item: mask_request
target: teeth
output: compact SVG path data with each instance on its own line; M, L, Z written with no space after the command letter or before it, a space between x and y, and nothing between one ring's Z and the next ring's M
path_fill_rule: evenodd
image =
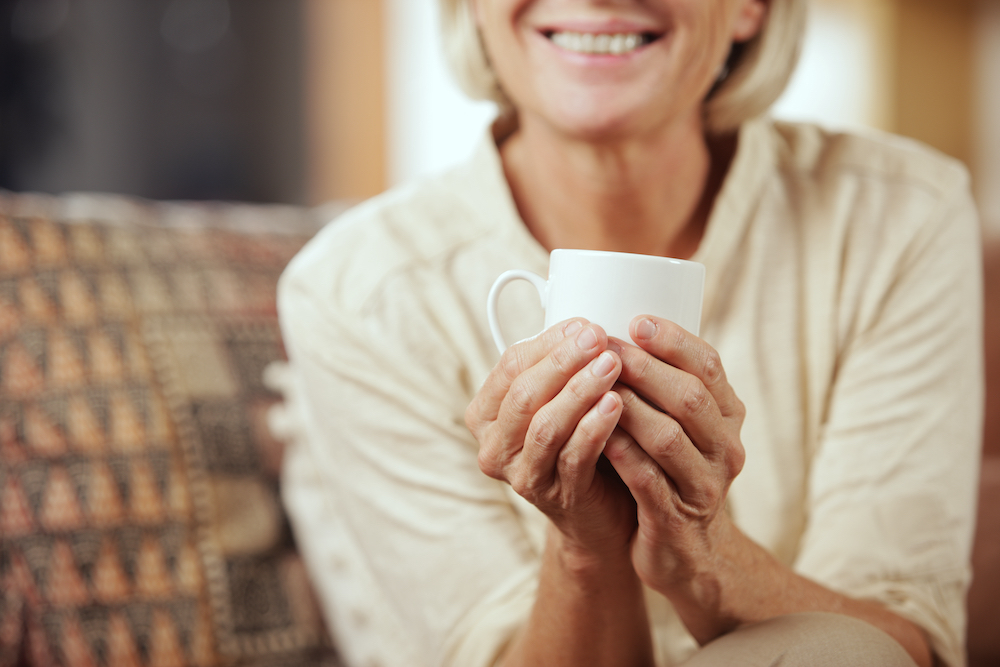
M645 43L644 37L638 33L626 33L610 35L605 33L599 34L567 32L555 32L549 38L560 48L576 52L590 54L606 54L619 55L633 51Z

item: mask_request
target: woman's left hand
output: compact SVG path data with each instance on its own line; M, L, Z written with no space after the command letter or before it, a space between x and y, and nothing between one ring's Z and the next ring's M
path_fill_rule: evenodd
M739 437L746 410L728 382L717 352L706 342L669 321L646 316L633 320L630 331L636 345L619 345L623 368L616 388L625 406L618 428L604 452L636 499L639 525L632 546L632 563L643 582L671 598L684 616L683 607L697 607L699 612L712 614L714 585L719 582L712 570L727 551L734 530L724 509L729 486L744 465L744 450Z
M922 666L931 664L930 647L922 630L877 602L850 598L798 575L738 529L724 510L728 489L745 462L740 433L746 410L728 381L717 352L704 341L668 321L646 316L633 320L630 333L636 345L609 341L608 349L618 352L623 368L615 388L625 403L617 428L603 451L636 501L638 525L631 546L632 564L641 581L669 598L690 633L703 644L741 625L795 612L814 611L834 612L859 618L892 635Z

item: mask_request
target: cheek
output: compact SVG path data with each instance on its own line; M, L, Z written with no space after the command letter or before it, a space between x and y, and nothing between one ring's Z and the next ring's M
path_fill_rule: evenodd
M502 88L509 94L509 83L513 78L511 74L519 69L513 61L515 54L511 48L509 37L498 34L490 30L481 30L481 38L487 59L494 74L497 78Z
M481 39L490 65L502 88L517 106L518 90L526 77L528 65L524 45L516 31L512 16L512 11L508 6L510 2L486 2L480 6L481 18L479 23Z
M504 41L510 37L504 34L506 27L502 21L501 3L481 0L473 4L476 18L476 22L484 48L492 63L503 60Z
M736 33L737 24L741 23L741 9L747 0L686 0L677 7L679 22L690 26L694 37L701 42L703 48L715 54L722 50L727 53Z
M692 17L692 29L688 37L692 43L687 44L689 61L692 68L697 69L700 76L709 78L714 81L730 52L732 45L733 26L735 18L732 7L722 3L714 3L711 9L703 11Z

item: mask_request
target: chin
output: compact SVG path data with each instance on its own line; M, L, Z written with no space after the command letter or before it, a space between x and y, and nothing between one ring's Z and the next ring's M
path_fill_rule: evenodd
M652 114L649 109L639 109L602 100L578 100L574 103L562 105L550 110L546 115L548 122L561 133L574 139L592 142L603 142L635 139L655 130L659 120L664 117L660 114ZM660 116L655 121L651 116Z
M567 137L596 142L635 139L666 129L688 114L700 114L700 104L678 104L689 91L674 90L672 94L665 94L665 83L652 77L626 80L602 81L595 78L584 81L570 81L549 78L546 86L538 86L526 100L535 99L528 105L545 124Z

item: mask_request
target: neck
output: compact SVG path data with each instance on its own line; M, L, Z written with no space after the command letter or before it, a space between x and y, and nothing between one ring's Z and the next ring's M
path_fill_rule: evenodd
M688 258L697 250L713 204L735 147L733 138L708 144L698 118L650 136L622 141L600 142L568 138L528 116L522 119L518 130L500 146L506 175L519 211L530 232L546 248L585 248Z

